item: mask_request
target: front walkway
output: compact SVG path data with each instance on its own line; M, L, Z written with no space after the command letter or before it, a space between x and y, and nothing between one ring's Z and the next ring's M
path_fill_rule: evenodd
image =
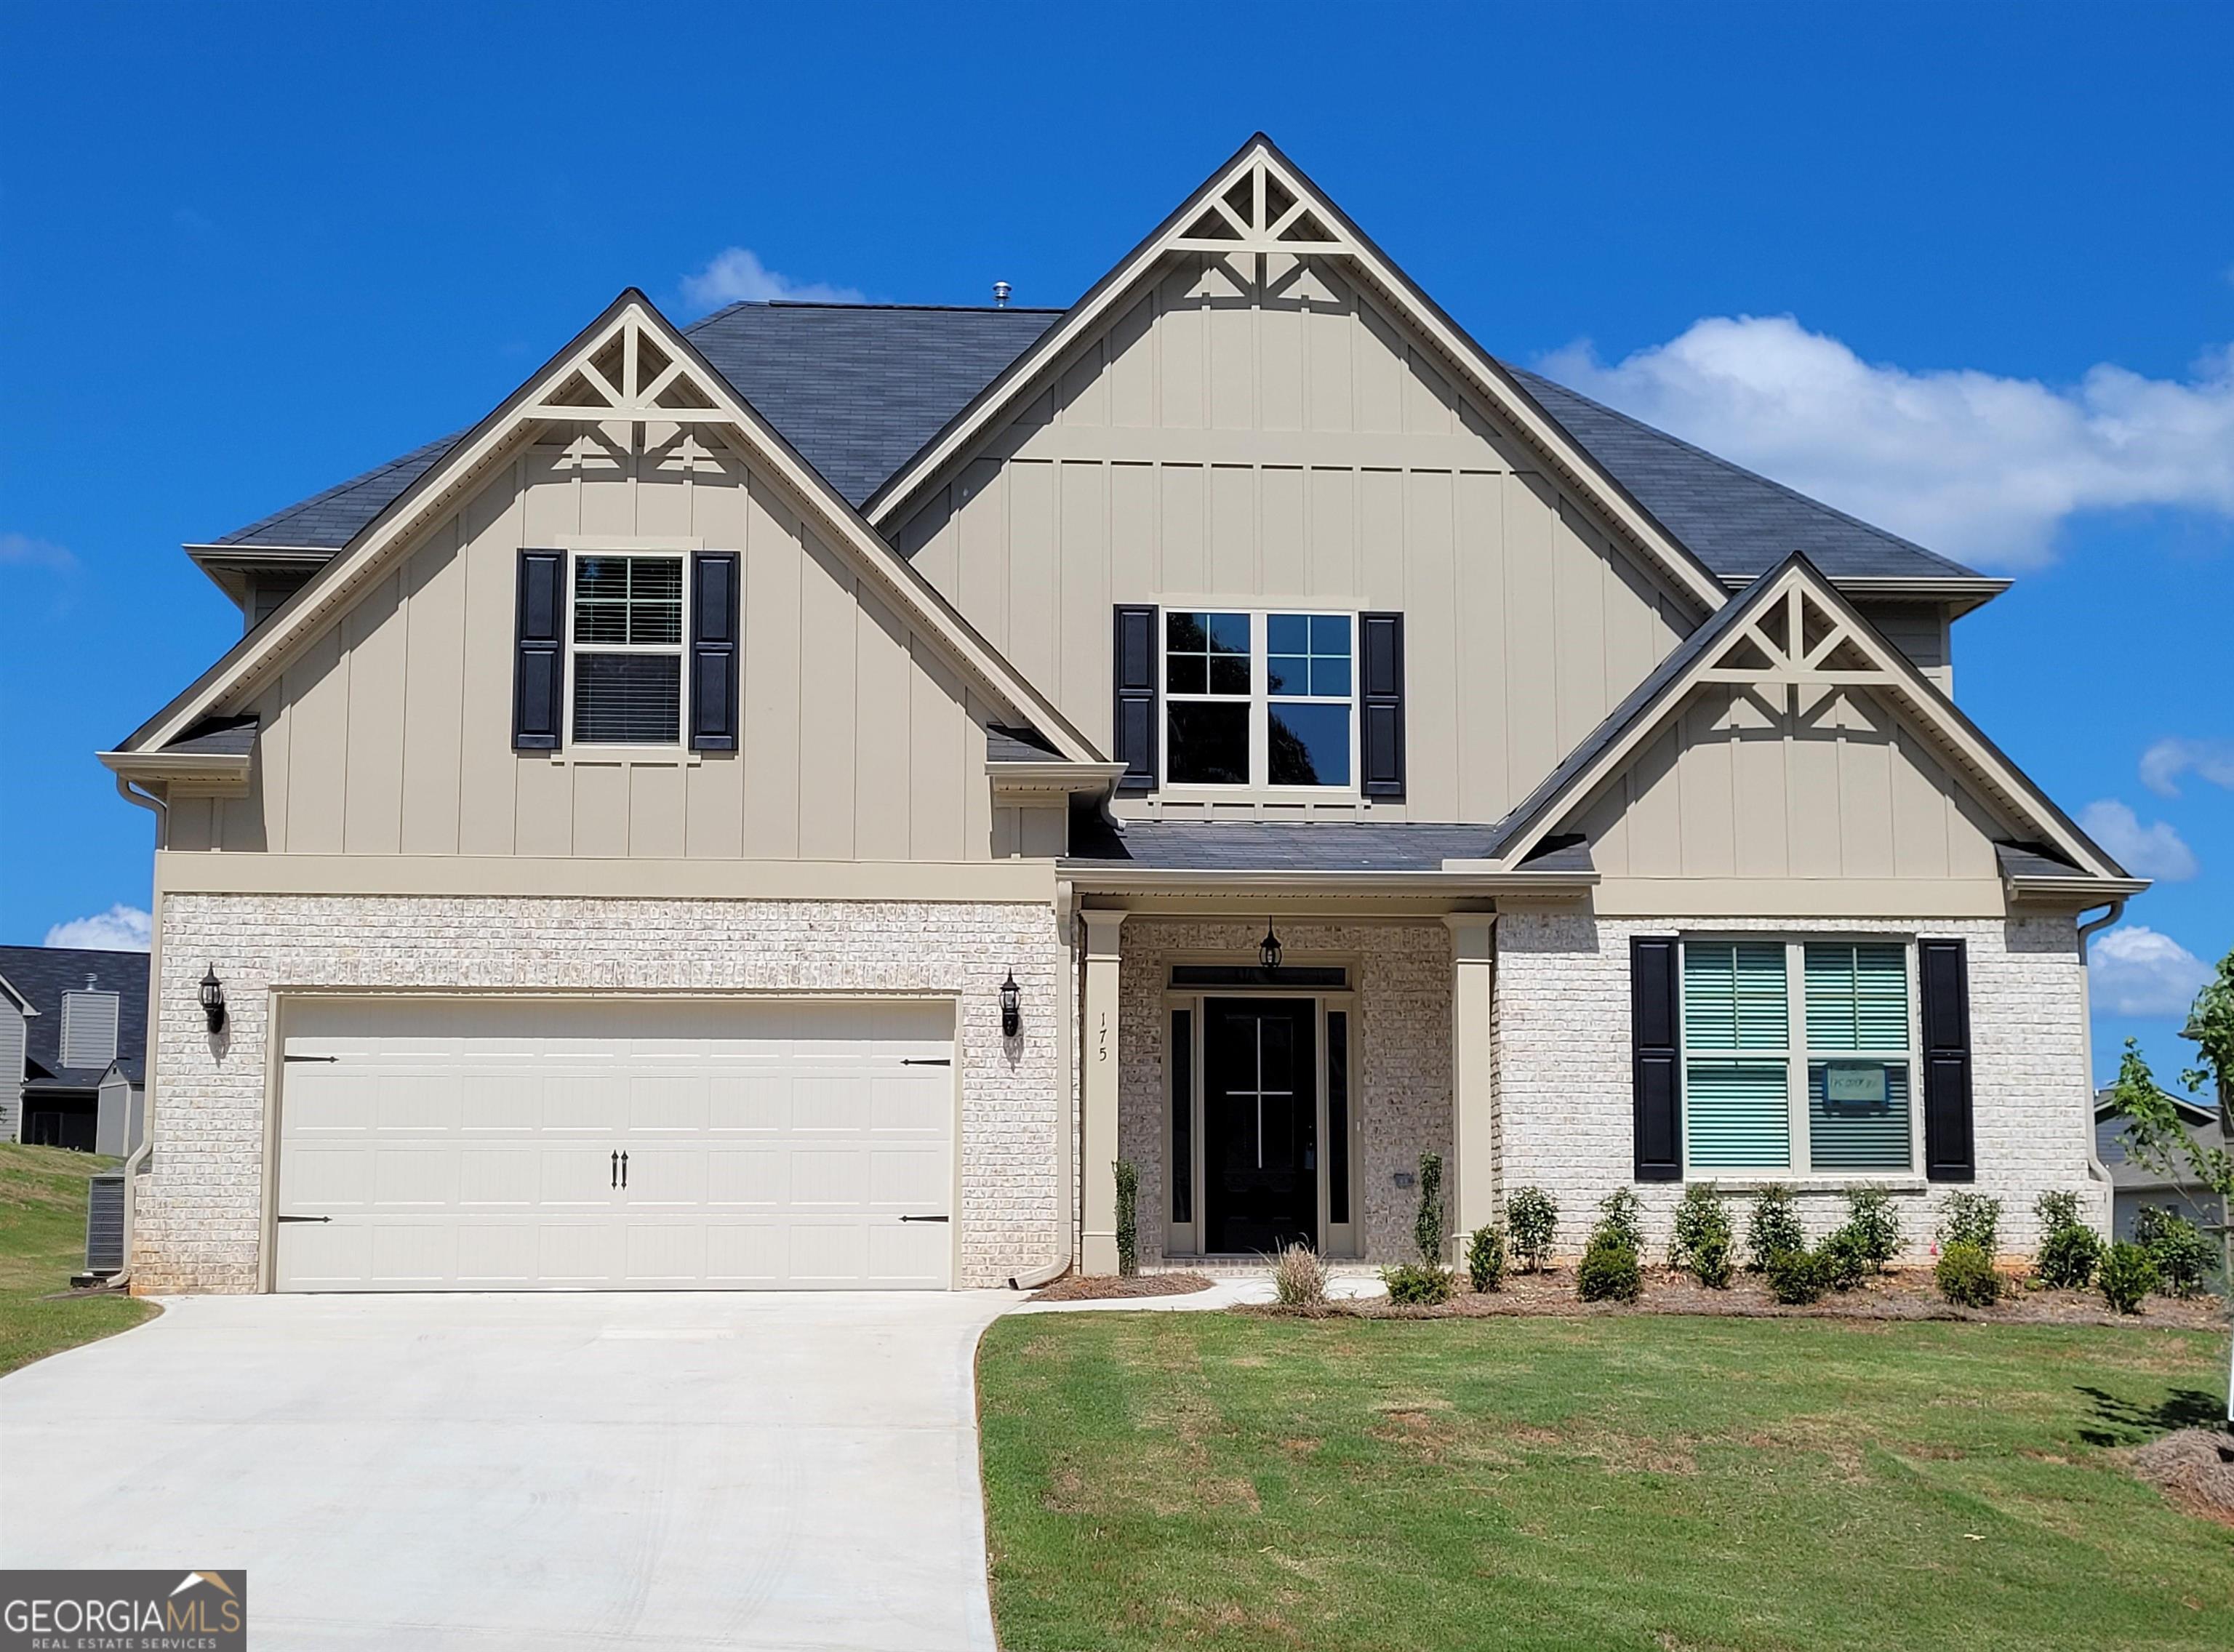
M190 1297L136 1331L43 1361L0 1381L0 1567L248 1568L252 1642L291 1648L667 1648L991 1649L971 1380L982 1328L1017 1298L1007 1294L710 1294Z

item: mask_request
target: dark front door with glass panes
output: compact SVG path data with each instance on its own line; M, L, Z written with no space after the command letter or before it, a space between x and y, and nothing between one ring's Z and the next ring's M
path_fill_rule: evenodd
M1205 1250L1214 1253L1271 1253L1292 1242L1317 1246L1317 1182L1315 1006L1310 1000L1211 999L1205 1006L1204 1050Z

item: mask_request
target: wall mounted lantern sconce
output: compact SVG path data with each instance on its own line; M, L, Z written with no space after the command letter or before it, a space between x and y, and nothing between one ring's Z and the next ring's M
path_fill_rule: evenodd
M1267 931L1259 946L1259 955L1262 966L1268 972L1277 971L1281 963L1283 948L1271 921L1268 917Z
M1021 1029L1021 991L1010 969L999 990L1002 1027L1004 1037L1014 1038L1019 1035Z
M214 1034L221 1032L226 1022L226 1011L222 985L214 972L212 962L199 985L199 1003L205 1013L209 1032Z

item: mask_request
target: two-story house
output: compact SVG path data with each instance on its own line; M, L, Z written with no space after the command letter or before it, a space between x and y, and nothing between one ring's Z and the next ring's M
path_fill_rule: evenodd
M1251 140L1068 310L741 304L680 330L631 290L472 428L190 552L241 603L246 634L104 761L160 816L151 1147L133 1179L137 1285L204 1290L977 1285L1114 1258L1115 1160L1135 1164L1146 1259L1257 1254L1290 1239L1375 1262L1407 1251L1421 1152L1447 1156L1453 1232L1493 1219L1514 1186L1555 1192L1573 1245L1601 1196L1635 1185L1660 1232L1685 1181L1793 1182L1819 1228L1856 1181L1892 1188L1919 1250L1948 1186L2002 1194L2019 1243L2040 1190L2078 1190L2096 1213L2081 921L2139 890L1954 704L1954 623L2005 586L1491 357L1267 140Z
M0 946L0 1139L121 1156L138 1146L143 1134L148 958L140 952L50 947Z

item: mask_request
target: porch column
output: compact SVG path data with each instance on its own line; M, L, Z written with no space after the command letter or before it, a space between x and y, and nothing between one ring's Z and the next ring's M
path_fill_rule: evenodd
M1086 929L1086 973L1081 1088L1081 1271L1089 1276L1117 1273L1115 1161L1118 1156L1118 1113L1120 1071L1120 930L1127 914L1120 911L1086 910L1080 914Z
M1453 1151L1447 1205L1453 1227L1451 1260L1462 1262L1465 1236L1495 1219L1497 1187L1493 1107L1493 1057L1491 1039L1494 972L1493 913L1447 914L1453 947L1452 1035Z

